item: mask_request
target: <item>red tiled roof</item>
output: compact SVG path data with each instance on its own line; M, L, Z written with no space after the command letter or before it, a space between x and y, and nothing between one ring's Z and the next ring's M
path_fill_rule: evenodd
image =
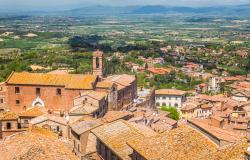
M181 95L179 96L186 94L186 92L181 90L173 89L158 89L160 90L156 90L155 93L157 95Z
M160 68L148 68L147 70L152 73L155 74L161 74L161 75L169 73L171 70L172 69Z

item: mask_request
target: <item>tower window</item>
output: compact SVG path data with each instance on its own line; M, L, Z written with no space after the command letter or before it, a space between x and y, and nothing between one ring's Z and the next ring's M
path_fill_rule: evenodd
M36 88L36 96L40 96L40 88Z
M100 67L99 58L100 57L96 57L96 68L99 68Z
M4 103L4 100L2 99L0 99L0 103Z
M15 93L18 94L20 93L20 88L19 87L15 87Z
M59 96L61 96L61 89L58 88L56 91L56 95Z

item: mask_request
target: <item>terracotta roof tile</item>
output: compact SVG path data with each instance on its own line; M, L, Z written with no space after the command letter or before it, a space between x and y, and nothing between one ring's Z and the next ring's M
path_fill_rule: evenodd
M157 95L180 95L180 96L185 94L187 92L175 89L159 89L161 90L156 90L155 93Z
M67 75L59 74L52 74L40 73L36 73L20 72L22 73L13 72L10 76L7 81L7 84L11 84L30 85L39 85L56 86L60 86L64 87L68 89L93 89L93 83L96 81L97 77L93 75L87 75L65 74Z
M4 112L0 114L0 120L4 120L2 121L7 120L17 120L18 119L18 115L16 113L12 112Z
M104 82L98 82L96 86L98 88L110 88L115 84L111 82L107 82L103 81Z
M185 125L169 131L170 132L163 133L153 137L133 140L129 141L128 144L130 146L138 152L143 157L148 160L175 160L179 159L186 160L190 159L190 157L197 160L207 156L212 152L216 152L217 146L208 139L206 138L200 133L190 127Z
M85 132L90 130L101 125L102 125L102 123L98 123L98 121L92 120L88 121L80 121L82 122L74 123L75 124L71 125L71 129L76 133L79 135L80 135Z
M163 75L168 73L171 72L171 69L163 68L148 68L147 70L152 73L155 74L162 74Z
M109 111L109 113L108 111L102 119L102 121L108 123L121 119L125 118L130 117L133 115L126 111Z
M13 136L8 139L1 142L0 145L0 157L6 160L14 159L39 160L53 160L57 159L72 160L77 160L77 157L72 153L72 149L69 148L63 141L58 139L57 136L53 136L52 133L43 133L47 131L33 131L31 132L26 132Z
M20 113L19 116L20 117L37 117L42 115L46 113L45 110L39 107L33 107L29 109L28 109L25 111Z
M203 123L197 119L195 120L189 120L187 121L199 127L200 128L201 128L207 132L220 140L222 140L233 143L239 141L239 137L235 133L231 132L228 131L217 127L211 126L207 124Z
M222 95L218 95L210 96L203 94L199 95L198 94L198 98L202 100L204 100L216 102L220 102L225 101L225 97Z
M144 131L140 130L127 122L123 120L119 120L108 124L103 125L92 130L92 131L97 137L99 139L104 143L114 152L122 159L126 159L127 160L131 159L129 155L134 151L127 145L127 142L131 140L135 140L141 138L145 136L151 136L156 134L153 131L152 133L147 131L147 133Z
M50 114L45 114L47 115L42 115L38 117L34 118L29 122L33 125L35 125L41 123L45 121L50 121L64 125L67 125L67 120L65 118L57 116Z
M116 84L117 86L118 84L118 89L121 88L121 89L127 86L130 86L132 82L133 83L136 79L136 78L134 75L130 75L124 74L122 75L116 75L107 77L103 82L112 82Z

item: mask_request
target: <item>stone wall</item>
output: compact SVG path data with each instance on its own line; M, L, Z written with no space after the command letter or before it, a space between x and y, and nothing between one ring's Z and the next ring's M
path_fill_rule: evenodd
M117 110L121 110L123 106L125 106L132 102L133 102L133 101L137 96L137 80L135 80L135 81L131 83L131 85L124 88L125 89L118 90L118 102L116 111Z
M34 125L34 126L42 128L46 128L45 127L50 130L56 133L62 132L60 133L62 133L62 137L69 138L69 129L68 125L65 125L58 123L55 122L50 120L48 120L41 123L37 124ZM56 131L59 129L59 132Z
M73 99L80 94L80 90L69 90L62 87L40 86L26 86L20 85L16 86L12 85L8 85L7 93L8 99L8 106L10 107L11 111L19 113L23 111L28 107L31 107L33 102L35 101L38 96L36 94L36 88L40 88L40 94L39 99L44 102L45 107L50 110L55 111L64 111L68 112L71 108L73 105ZM19 87L20 91L20 93L16 94L15 91L15 87ZM61 89L61 95L57 95L57 89ZM16 104L16 100L19 100L20 104Z

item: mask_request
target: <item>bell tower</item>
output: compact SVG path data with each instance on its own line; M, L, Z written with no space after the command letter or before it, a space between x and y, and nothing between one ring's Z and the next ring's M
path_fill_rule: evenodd
M93 74L100 77L101 79L103 75L103 52L99 50L97 50L97 51L93 53L93 69L92 67L93 71Z

